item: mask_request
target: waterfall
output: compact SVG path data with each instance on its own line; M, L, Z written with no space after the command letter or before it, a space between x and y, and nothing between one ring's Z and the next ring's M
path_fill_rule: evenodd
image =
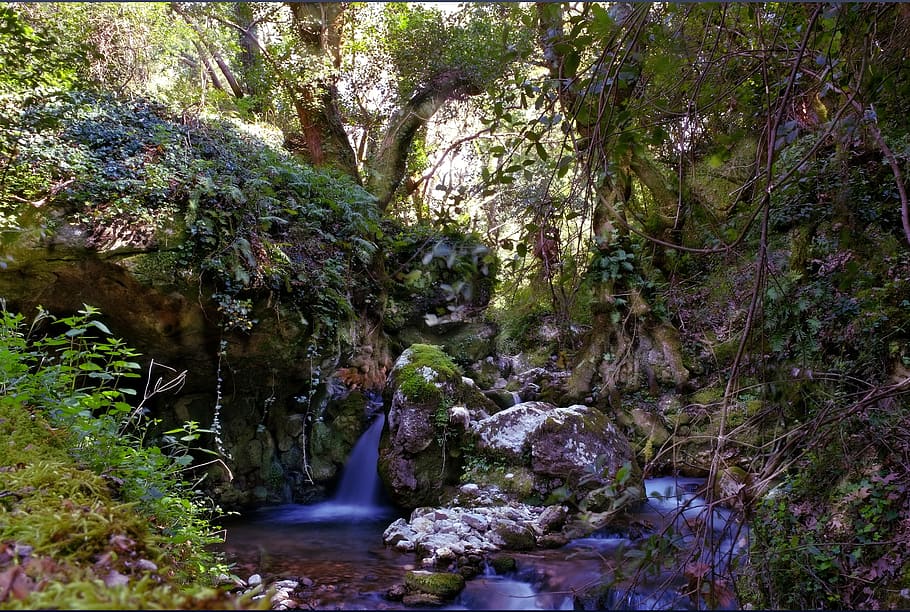
M365 432L356 443L351 452L343 470L342 476L338 489L332 502L340 505L366 507L374 507L379 503L380 481L377 469L377 465L379 454L379 443L385 418L384 414L379 413Z
M262 511L261 515L265 521L282 524L323 523L361 524L365 521L383 521L394 512L394 508L384 505L381 500L381 485L377 467L379 452L379 443L385 420L384 414L380 411L354 446L345 465L337 492L331 500L311 505L287 504Z

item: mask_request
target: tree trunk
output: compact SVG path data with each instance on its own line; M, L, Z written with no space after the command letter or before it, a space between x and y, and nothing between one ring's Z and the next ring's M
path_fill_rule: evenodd
M414 94L406 104L392 115L377 149L369 154L365 163L366 187L377 197L380 208L385 211L405 175L407 156L417 133L442 106L448 101L464 95L476 95L482 92L471 79L457 70L450 70L435 77L430 83Z
M618 142L616 135L631 128L629 118L618 124L615 119L633 94L635 83L618 78L620 66L603 66L604 96L593 100L575 87L575 79L565 78L566 52L563 12L560 4L537 2L538 34L551 77L558 85L559 102L566 115L573 118L577 156L587 167L587 176L601 177L593 186L595 198L592 220L592 231L597 253L601 258L611 258L618 248L631 252L624 209L630 198L633 172L663 206L676 201L657 168L635 153L632 144ZM618 408L620 391L638 389L645 380L650 389L656 392L658 383L681 385L688 379L688 372L683 368L677 333L671 326L657 321L630 274L620 271L616 277L595 279L592 329L576 357L576 364L568 383L568 390L573 399L582 400L590 394ZM624 29L629 37L626 48L614 48L617 57L626 57L621 69L627 72L639 53L634 27L635 8L616 6L617 28Z
M193 43L197 51L199 57L214 88L223 91L225 90L217 74L211 64L208 58L205 50L199 42L193 39Z
M341 62L341 51L343 15L346 5L342 3L286 3L292 13L296 32L304 54L310 61L312 66L303 83L298 85L294 105L301 129L300 136L290 135L287 139L287 147L315 166L328 166L333 167L361 182L354 151L343 125L340 111L338 107L337 72Z
M223 90L223 88L215 76L215 72L205 56L203 48L212 56L231 88L233 94L238 98L242 97L243 93L238 83L231 70L218 51L202 30L184 10L180 6L178 2L171 2L170 7L176 13L188 24L195 33L199 40L193 42L199 52L200 56L214 83L218 82L217 88Z

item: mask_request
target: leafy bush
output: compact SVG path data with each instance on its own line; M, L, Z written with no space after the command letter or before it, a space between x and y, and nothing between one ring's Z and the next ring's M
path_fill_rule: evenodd
M415 317L425 315L428 324L433 325L438 318L472 307L484 307L491 298L499 265L497 258L476 234L465 233L456 227L446 226L441 229L423 224L403 228L391 220L383 223L384 237L382 244L385 255L385 268L392 281L391 290L392 302L386 323L387 329L396 330L409 323L415 324Z
M142 400L134 406L126 401L137 393L125 384L140 377L135 352L111 335L93 308L87 306L72 317L56 319L41 310L28 329L23 315L0 309L0 431L9 442L0 446L0 488L10 494L0 497L0 540L14 543L27 578L13 595L27 606L81 607L81 602L125 601L142 608L147 605L178 607L216 604L216 592L203 587L227 568L205 547L222 540L211 521L219 510L194 491L185 474L192 457L188 446L201 432L193 422L163 438L163 450L146 439L155 421L147 418L142 404L152 395L169 387L163 376L147 387ZM182 381L179 373L171 379L171 386ZM0 566L11 560L4 552Z

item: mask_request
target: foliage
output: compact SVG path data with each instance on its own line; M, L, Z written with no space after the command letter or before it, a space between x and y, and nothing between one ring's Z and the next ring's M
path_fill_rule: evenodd
M20 8L25 19L35 27L53 35L58 50L78 51L78 61L70 60L70 69L78 73L81 80L103 90L120 93L148 93L162 77L180 66L180 55L192 48L180 23L169 17L167 3L64 3L60 4L23 4Z
M79 61L78 52L61 52L55 38L46 31L37 31L23 20L16 10L10 6L2 6L0 10L0 94L5 94L11 91L23 91L31 89L56 89L69 87L75 80L75 69ZM35 57L42 59L38 62L33 61Z
M901 510L907 499L906 475L879 464L864 468L846 468L847 477L834 468L844 460L828 450L809 455L803 472L792 476L760 504L753 526L752 558L761 606L794 609L841 608L880 608L888 595L883 589L889 582L907 580L899 575L907 560L904 551L908 535L906 527L900 519ZM832 479L839 481L835 487L820 487L819 482L831 483ZM816 480L823 475L826 481Z
M110 334L94 309L87 306L76 315L58 320L41 310L27 330L23 315L0 310L0 379L3 390L0 425L8 442L0 447L0 481L7 494L0 499L0 540L14 545L0 555L2 565L20 559L3 574L12 581L17 570L25 576L12 596L26 606L80 607L80 602L130 602L143 607L149 605L202 607L227 603L205 585L227 569L205 547L221 540L211 520L219 510L194 492L186 477L189 445L201 431L192 423L181 429L181 439L168 438L163 450L146 438L154 422L145 417L143 402L151 396L149 391L137 406L126 402L137 392L126 384L137 377L136 353Z
M155 245L171 250L174 266L156 271L166 282L181 283L203 276L214 283L213 295L222 312L224 328L248 331L252 325L251 300L257 291L270 291L288 297L304 315L315 335L333 339L340 323L354 312L348 278L367 275L382 236L371 197L346 179L298 165L289 155L276 150L274 134L265 129L215 120L194 125L177 121L161 106L141 100L127 101L80 92L40 103L22 104L21 141L5 179L5 189L17 198L3 207L7 229L27 226L22 216L35 217L35 209L21 203L42 200L45 224L55 223L53 211L64 209L88 228L97 249L116 248L116 228L123 228L121 237L140 249Z
M499 263L489 247L476 235L457 227L445 226L441 229L426 223L407 227L387 219L383 224L385 239L383 243L385 269L393 283L390 289L392 300L387 312L386 328L395 331L408 324L415 324L414 317L425 317L426 324L433 326L446 316L472 314L474 309L485 306L492 295Z

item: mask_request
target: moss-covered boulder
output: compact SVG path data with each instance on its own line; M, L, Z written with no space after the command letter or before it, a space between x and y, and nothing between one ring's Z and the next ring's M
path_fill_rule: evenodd
M446 599L451 599L457 596L463 589L465 585L465 580L463 576L456 573L423 571L416 570L405 572L405 585L408 591L433 595Z
M458 484L462 470L463 451L469 439L470 422L495 410L495 406L468 379L464 379L458 366L437 346L416 344L408 348L397 360L390 375L390 384L387 391L391 398L388 419L388 428L380 444L379 472L394 502L405 508L438 505L445 486Z

